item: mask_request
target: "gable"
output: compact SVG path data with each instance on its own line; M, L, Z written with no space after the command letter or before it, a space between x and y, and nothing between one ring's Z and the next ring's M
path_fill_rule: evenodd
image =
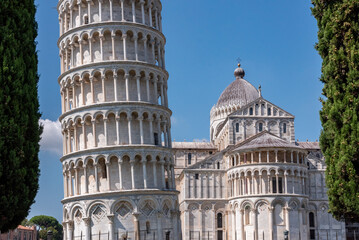
M294 115L293 115L274 104L267 100L262 97L261 97L235 111L228 116L252 116L250 117L256 116L277 117L283 117L294 118Z

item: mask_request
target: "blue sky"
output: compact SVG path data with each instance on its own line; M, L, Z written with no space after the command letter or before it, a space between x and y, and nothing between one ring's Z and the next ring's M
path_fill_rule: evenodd
M168 96L170 108L173 112L172 129L172 138L178 141L200 139L209 139L209 113L211 108L217 101L221 93L234 79L233 73L239 56L246 73L246 79L256 87L262 86L263 97L296 116L295 124L296 139L314 141L319 138L321 127L319 117L320 104L318 100L321 95L322 84L319 80L321 67L321 60L314 48L317 38L317 24L310 11L310 1L266 0L163 0L163 29L167 38L166 53L166 65L170 75ZM38 6L37 19L39 26L38 44L40 81L39 86L40 105L45 129L40 156L41 164L40 190L30 213L29 217L41 214L50 215L62 220L62 206L60 202L63 196L62 169L59 160L61 154L62 142L56 121L60 114L60 96L57 81L60 70L57 43L59 26L55 0L35 0Z

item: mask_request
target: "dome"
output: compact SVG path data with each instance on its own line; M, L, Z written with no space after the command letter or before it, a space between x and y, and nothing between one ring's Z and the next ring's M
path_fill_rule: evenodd
M216 107L228 106L232 104L233 105L238 105L243 106L253 101L259 97L259 93L257 89L251 84L247 81L243 79L243 78L245 74L244 70L240 66L235 70L234 74L236 78L236 80L231 83L222 93L217 103Z

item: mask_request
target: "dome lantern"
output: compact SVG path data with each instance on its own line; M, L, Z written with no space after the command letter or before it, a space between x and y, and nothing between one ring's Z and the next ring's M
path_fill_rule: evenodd
M234 72L234 76L237 78L239 78L243 79L245 75L245 71L244 71L242 67L241 69L241 65L239 62L238 64L238 68L236 68Z

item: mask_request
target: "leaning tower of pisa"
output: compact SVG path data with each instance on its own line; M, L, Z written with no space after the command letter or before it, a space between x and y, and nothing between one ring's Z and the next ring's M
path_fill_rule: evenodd
M161 15L162 5L160 0L60 0L58 6L60 29L60 37L58 41L61 63L61 74L58 80L61 89L62 113L60 117L63 137L63 154L62 161L64 186L63 213L64 240L75 240L154 239L181 239L177 195L175 188L174 168L171 150L171 112L168 107L167 92L168 73L165 69L165 37L162 32Z

